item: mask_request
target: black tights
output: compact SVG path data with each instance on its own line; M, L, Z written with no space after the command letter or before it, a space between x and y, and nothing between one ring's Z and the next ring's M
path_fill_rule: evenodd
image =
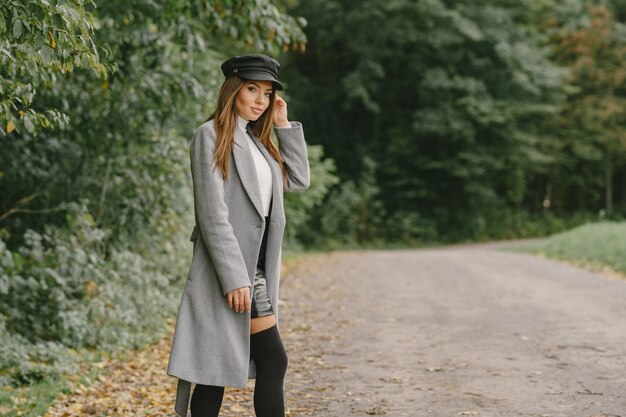
M287 367L288 359L276 325L267 329L251 335L250 340L250 354L256 365L256 378L254 394L254 404L256 417L285 417L284 405L283 382ZM191 403L191 411L192 417L218 417L224 393L224 387L212 386L197 384L193 392Z
M224 393L224 387L196 384L192 395L190 408L192 417L218 417Z

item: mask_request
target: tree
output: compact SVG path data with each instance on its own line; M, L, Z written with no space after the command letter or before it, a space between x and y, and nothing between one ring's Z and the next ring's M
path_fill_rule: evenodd
M417 213L419 218L435 223L441 237L457 239L467 237L482 238L505 234L498 227L517 211L524 210L529 192L526 180L537 165L546 165L546 157L535 150L544 137L539 122L556 114L563 99L562 78L565 72L550 61L549 48L540 46L536 24L536 1L515 2L492 0L479 6L469 1L365 1L336 0L303 2L293 10L308 19L307 36L309 40L306 55L294 57L298 71L289 76L305 87L294 98L315 138L336 161L342 181L359 178L366 156L375 160L380 195L390 219L397 213ZM336 16L342 16L342 25L336 25Z
M97 77L106 78L108 73L115 66L108 66L100 62L100 53L107 50L96 45L91 37L98 24L93 14L87 11L88 6L96 4L91 0L77 0L73 2L38 0L26 2L15 0L6 0L0 6L0 135L3 136L14 131L20 132L22 128L34 136L42 129L55 126L64 127L68 121L67 115L52 107L42 106L35 97L41 88L48 89L61 82L77 68L90 68Z
M570 143L571 148L579 151L579 158L595 163L595 168L605 170L600 176L591 174L596 178L600 178L604 187L604 207L610 215L613 211L615 166L624 165L626 154L626 26L616 21L612 12L605 6L589 5L584 15L585 23L571 30L563 21L555 20L548 22L554 33L552 38L555 50L556 61L570 68L569 83L576 87L576 91L570 95L566 108L558 121L564 140Z

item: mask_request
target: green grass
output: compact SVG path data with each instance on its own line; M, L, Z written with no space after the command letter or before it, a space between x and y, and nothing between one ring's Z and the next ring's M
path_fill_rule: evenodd
M67 394L77 385L87 386L101 375L108 374L108 370L95 365L103 360L111 358L110 353L84 350L80 356L79 363L80 371L75 373L58 377L50 377L35 383L18 387L8 386L0 387L0 417L40 417L44 415L52 403L62 394ZM119 352L112 357L123 359L131 354L127 352Z
M601 222L586 224L565 232L556 234L540 242L522 247L516 248L516 250L538 254L548 257L572 262L578 265L583 265L595 270L600 270L607 267L626 275L626 222Z
M61 380L47 380L32 385L18 388L8 387L3 387L0 391L0 416L7 417L15 417L19 416L28 417L35 417L42 416L47 410L49 406L60 393L68 392L68 383Z

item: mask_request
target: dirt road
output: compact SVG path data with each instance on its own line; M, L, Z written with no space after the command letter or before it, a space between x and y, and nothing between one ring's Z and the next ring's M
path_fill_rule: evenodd
M286 389L290 415L342 417L376 415L399 416L527 416L559 417L626 416L626 281L610 279L557 262L528 255L501 251L498 244L462 246L423 250L348 252L313 256L289 272L281 285L281 329L290 358Z
M373 415L422 417L449 416L626 417L626 280L613 280L556 262L527 255L499 251L503 243L423 250L346 252L305 257L282 278L280 298L280 328L290 360L286 381L287 417L344 417ZM118 359L97 364L106 371L86 386L78 384L51 407L46 417L112 416L171 417L176 381L165 373L172 335L146 350L134 353L131 360ZM224 417L253 417L253 381L247 390L228 389L220 415Z

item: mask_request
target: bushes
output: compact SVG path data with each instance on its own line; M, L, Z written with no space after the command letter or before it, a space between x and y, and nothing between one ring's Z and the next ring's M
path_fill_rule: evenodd
M593 221L598 218L597 214L582 212L558 216L550 212L544 213L531 213L527 211L510 209L505 207L498 209L492 209L483 213L475 213L467 216L464 220L467 225L466 229L456 233L450 230L447 231L448 240L458 240L481 241L491 240L525 238L545 236L560 232L580 225L586 222ZM445 224L441 228L445 231Z
M74 372L77 368L74 352L58 342L41 342L33 343L21 335L7 331L4 317L0 316L0 353L0 386L31 383L51 377L57 377L62 373Z
M376 179L377 166L369 157L363 160L364 169L358 180L339 182L320 203L316 204L313 211L294 233L306 247L333 249L352 247L415 245L438 243L449 243L537 237L553 234L598 219L598 214L587 212L559 215L548 212L531 213L522 209L514 209L501 205L485 205L479 210L470 210L458 215L458 208L440 207L436 208L424 206L404 209L384 206L381 200L381 191Z
M173 313L175 291L171 291L170 278L166 275L158 272L158 266L152 265L140 256L128 250L110 247L106 253L104 249L107 232L95 226L85 205L71 204L68 216L69 228L46 227L44 234L29 230L24 234L25 244L14 252L9 251L4 242L0 239L0 330L3 342L0 347L4 351L0 364L4 377L1 382L21 383L28 382L66 371L71 368L71 348L97 348L108 350L139 347L153 340L165 331L165 318Z
M390 215L380 200L380 190L376 180L376 165L372 159L366 157L363 161L364 171L357 181L347 181L337 184L328 194L322 204L317 205L309 217L308 222L299 228L298 237L307 247L335 249L345 247L398 244L414 244L420 242L437 240L437 232L435 226L416 211L398 211Z
M301 245L299 235L306 234L311 218L314 213L314 208L320 205L328 193L332 186L338 183L339 179L335 174L335 168L334 161L330 159L324 159L323 150L321 146L308 146L308 155L310 163L311 175L311 183L309 188L303 193L285 193L284 197L287 222L285 233L285 248L289 251L300 249Z

